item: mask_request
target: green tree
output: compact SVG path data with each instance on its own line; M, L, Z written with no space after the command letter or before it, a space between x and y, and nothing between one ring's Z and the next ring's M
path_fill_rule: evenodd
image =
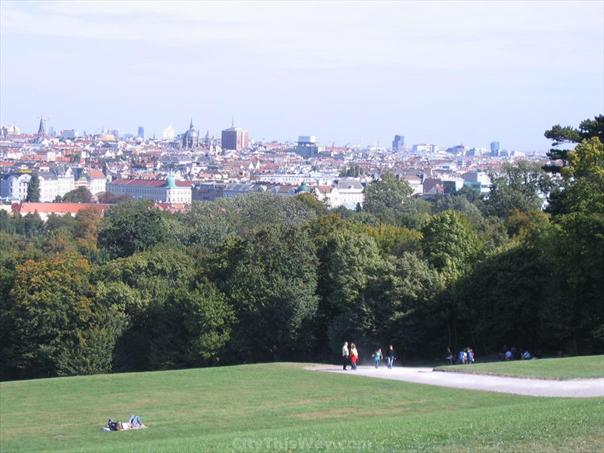
M237 317L237 322L233 330L236 334L230 342L230 350L233 357L245 360L272 360L292 357L295 352L311 350L312 345L304 326L311 322L317 310L317 298L315 294L317 282L316 268L317 262L315 247L306 231L302 228L275 225L261 228L248 240L233 238L225 242L211 260L211 278L226 296Z
M484 201L485 214L506 218L512 210L517 210L527 212L541 209L544 202L542 198L551 189L551 181L539 165L527 162L520 162L516 165L507 165L504 169L504 173L499 176L492 176L492 183L489 194Z
M221 353L230 338L232 324L235 319L233 310L224 299L223 295L216 286L204 279L197 281L193 288L185 287L176 288L163 305L154 305L151 315L153 320L153 330L156 334L151 337L150 368L166 368L200 366L218 363L221 358Z
M89 266L87 260L76 255L65 255L26 261L16 266L14 283L10 292L6 318L10 320L10 341L5 355L15 376L28 377L97 373L110 371L113 346L123 326L123 317L117 309L96 303L92 296L94 291L89 282Z
M546 266L550 276L540 314L540 340L549 349L558 349L573 353L604 353L604 265L604 214L596 212L575 212L560 217L549 236L541 236L538 245L548 259Z
M17 233L21 234L28 237L34 237L42 235L44 231L44 223L38 213L34 212L33 214L29 213L24 216L15 216L16 224L16 229Z
M94 201L94 197L88 188L81 186L71 191L66 193L62 198L62 202L83 203L90 203Z
M102 221L98 237L99 246L109 251L112 256L118 257L129 256L135 252L147 250L164 241L167 236L167 232L163 220L163 213L155 207L152 201L132 201L113 206L106 212Z
M548 153L548 157L554 162L544 167L548 172L559 173L568 165L568 154L573 149L567 148L560 148L561 145L576 144L584 140L598 137L599 141L604 143L604 115L598 115L593 119L587 119L581 122L578 128L570 126L565 126L555 125L544 133L545 137L553 141L553 147ZM559 160L561 164L554 163Z
M454 301L451 324L453 345L473 345L481 350L483 354L493 354L500 351L504 345L528 348L533 351L542 350L540 312L549 305L545 294L549 279L548 261L538 248L525 241L510 244L485 260L459 282L457 293L453 295Z
M575 149L567 153L567 164L561 171L563 178L558 188L550 197L548 211L556 216L576 212L595 212L604 213L604 144L596 137L585 140L578 144Z
M384 222L394 224L398 215L403 211L404 205L408 202L413 191L406 181L397 179L395 175L391 173L386 173L381 176L381 179L368 184L365 190L364 210L374 215Z
M425 258L430 265L444 275L448 281L453 281L460 277L470 269L475 259L477 259L482 246L478 237L465 216L454 211L445 211L432 217L422 229L423 239L423 250Z
M28 182L27 195L25 201L30 202L40 202L40 182L38 174L34 172L31 176L29 183Z
M101 220L101 215L98 210L90 209L83 209L78 212L75 217L74 236L79 247L83 250L96 250L98 237L98 232Z
M320 258L318 295L320 299L316 327L318 342L321 348L328 346L332 352L337 353L343 339L356 337L360 341L360 336L370 332L374 324L368 307L365 303L368 289L376 285L375 281L384 270L385 264L375 240L364 233L356 233L348 229L333 231L326 239L319 251Z
M94 280L98 286L97 297L111 304L119 305L123 310L127 318L127 328L116 347L115 360L115 370L143 370L176 366L174 361L161 352L161 336L174 334L161 330L165 325L161 319L170 313L171 319L175 316L166 308L177 290L187 290L194 287L196 272L193 259L181 250L166 246L161 246L148 251L136 253L127 257L115 259L98 268L94 275ZM183 326L177 326L173 328L180 331ZM180 366L190 366L180 362Z

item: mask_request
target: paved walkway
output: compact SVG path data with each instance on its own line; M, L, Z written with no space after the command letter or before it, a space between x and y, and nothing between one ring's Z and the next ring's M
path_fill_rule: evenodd
M400 367L388 369L384 366L378 369L368 366L361 366L356 370L343 371L341 366L329 365L319 365L307 368L311 370L353 375L359 375L377 378L448 387L533 396L550 397L569 397L573 398L604 397L604 378L590 379L578 379L562 381L523 378L501 377L496 376L434 371L430 368Z

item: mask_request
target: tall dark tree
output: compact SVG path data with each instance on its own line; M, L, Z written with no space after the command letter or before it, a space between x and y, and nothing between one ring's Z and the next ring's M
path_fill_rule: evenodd
M573 151L569 151L567 158L567 166L561 170L562 179L558 188L549 198L550 204L546 210L556 216L577 212L595 212L604 213L604 145L597 136L580 142Z
M562 169L568 165L568 154L573 148L562 148L560 147L579 143L583 140L595 137L599 138L600 142L604 142L604 115L598 115L591 119L584 120L580 123L578 128L571 126L565 126L555 125L544 133L545 137L553 141L552 145L553 147L548 153L548 157L554 162L544 167L548 172L556 173L560 173ZM560 161L559 165L556 161Z
M291 358L295 352L309 350L313 347L306 327L315 316L317 308L316 286L317 282L317 259L314 245L306 231L300 228L275 225L259 229L249 240L233 239L226 241L212 260L213 271L210 277L226 295L237 316L237 323L233 330L237 332L230 344L231 355L241 360L270 360Z
M38 174L34 172L31 176L30 180L28 184L26 200L24 201L31 202L40 202L40 182Z

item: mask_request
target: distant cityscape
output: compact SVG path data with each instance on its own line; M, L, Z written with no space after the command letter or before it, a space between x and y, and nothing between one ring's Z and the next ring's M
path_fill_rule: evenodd
M103 129L97 133L80 132L74 129L52 130L42 116L34 133L25 133L16 125L0 125L0 198L6 209L14 209L26 200L30 180L34 172L38 176L40 188L39 202L50 203L81 187L88 188L95 202L103 194L151 200L171 210L187 209L192 201L204 201L264 192L282 196L294 196L300 193L311 193L332 208L358 209L363 206L365 186L387 171L408 182L417 198L454 193L465 186L483 193L489 192L492 175L497 175L506 163L522 160L545 162L545 155L505 149L497 139L484 147L469 147L462 144L443 145L427 143L407 144L402 133L395 133L390 147L324 144L314 135L300 135L295 142L252 140L247 130L236 126L234 121L216 137L197 128L192 118L188 126L177 129L171 125L162 130L161 137L146 137L144 126L138 126L136 133L122 133L116 129ZM36 210L42 216L41 207L37 205Z

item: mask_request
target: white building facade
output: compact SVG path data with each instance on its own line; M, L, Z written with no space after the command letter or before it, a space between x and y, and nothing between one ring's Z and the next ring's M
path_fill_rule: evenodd
M107 191L115 195L127 195L134 199L139 199L150 200L158 202L178 204L177 203L191 204L192 191L190 182L177 181L171 176L164 180L123 179L118 179L106 184Z
M14 174L4 175L0 181L0 199L10 202L19 202L25 200L27 196L28 185L31 178L31 173L24 173L22 174Z

